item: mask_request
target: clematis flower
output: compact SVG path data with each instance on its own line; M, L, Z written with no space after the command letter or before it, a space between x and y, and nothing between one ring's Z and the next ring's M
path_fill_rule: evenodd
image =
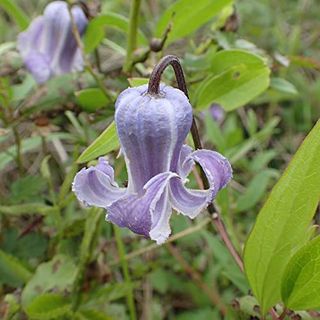
M31 24L27 30L19 34L17 43L17 47L23 59L25 66L32 74L36 81L40 84L45 82L54 76L72 72L73 71L81 71L83 68L83 60L72 31L72 25L67 3L62 1L52 1L45 9L43 15L36 18ZM82 9L78 6L73 6L71 10L74 20L81 36L85 31L88 21Z
M226 186L232 176L232 169L227 159L217 152L202 149L194 151L184 143L192 124L192 108L186 95L178 89L161 84L159 94L150 94L146 85L126 89L121 93L116 102L115 121L123 155L124 155L128 174L128 188L120 188L114 180L114 171L106 159L100 158L97 165L82 169L76 176L73 183L73 190L80 201L87 205L101 207L107 210L106 220L111 222L121 227L126 227L136 233L155 240L159 244L163 243L171 233L169 221L173 210L193 219L213 200L219 190ZM186 187L187 177L197 162L200 165L207 177L210 187L206 190L194 190Z

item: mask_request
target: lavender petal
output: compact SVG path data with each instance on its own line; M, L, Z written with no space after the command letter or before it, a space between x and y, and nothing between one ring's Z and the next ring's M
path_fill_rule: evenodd
M116 105L116 109L115 120L122 151L125 157L129 176L129 187L130 192L141 192L144 185L153 177L160 173L169 171L176 172L177 164L181 148L184 141L191 126L192 120L192 108L187 98L182 91L165 85L160 85L160 96L154 96L147 93L147 85L134 88L130 88L124 91L117 100Z
M205 173L209 182L210 188L206 190L199 190L189 189L184 186L182 181L178 179L172 179L170 183L170 200L173 208L179 212L192 218L196 217L213 199L219 190L226 186L232 177L232 169L227 159L220 154L216 152L208 150L198 150L185 157L181 170L187 167L190 169L190 162L192 162L194 167L196 161L201 166Z
M105 208L112 203L125 195L127 189L123 188L119 188L114 179L114 173L112 168L104 158L99 158L99 161L97 165L88 168L84 168L78 172L74 179L72 190L76 195L79 200L86 205L100 207Z
M144 192L142 195L132 194L126 196L111 204L107 209L108 212L106 217L107 221L114 223L121 227L126 227L136 233L150 238L154 240L159 244L163 242L169 236L170 232L169 220L171 215L171 208L168 199L168 184L170 179L177 175L169 171L153 177L143 188Z

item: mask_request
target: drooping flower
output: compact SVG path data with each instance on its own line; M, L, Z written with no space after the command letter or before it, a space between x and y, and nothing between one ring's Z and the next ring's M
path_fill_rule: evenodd
M106 219L121 227L127 227L136 233L153 239L159 244L163 243L171 233L169 221L173 210L194 219L214 198L219 190L227 185L232 176L232 169L227 159L217 152L203 149L194 151L188 146L184 142L192 124L192 108L186 95L178 89L161 84L159 94L151 94L146 85L124 90L117 99L116 104L115 121L120 142L122 154L124 155L128 174L128 188L119 188L114 179L114 171L105 158L100 158L97 165L81 170L74 179L73 190L80 201L87 205L101 207L107 210ZM187 177L197 162L201 166L208 180L210 188L206 190L194 190L186 187Z
M36 81L40 84L45 82L54 76L81 70L83 69L83 60L72 31L72 25L67 3L62 1L52 1L45 9L43 15L36 18L32 22L27 30L19 34L17 43L17 47L23 59L25 66L32 74ZM71 10L74 20L80 35L84 34L88 21L82 9L78 6L73 6Z

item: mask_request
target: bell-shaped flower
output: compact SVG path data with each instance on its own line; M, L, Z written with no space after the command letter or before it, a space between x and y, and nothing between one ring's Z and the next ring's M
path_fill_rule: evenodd
M77 173L73 185L73 190L80 201L87 205L101 207L107 210L107 220L121 227L126 227L138 234L143 235L154 240L159 244L163 243L171 233L169 221L173 210L194 219L214 198L219 190L227 185L232 176L232 169L227 159L217 152L203 149L194 151L184 143L192 124L192 108L185 94L180 90L161 84L159 95L148 94L146 85L134 88L128 88L121 93L116 102L115 121L123 155L124 155L128 174L128 188L119 188L114 179L114 172L112 168L104 158L100 158L97 165L84 169ZM207 177L210 186L209 190L194 190L186 187L187 177L197 162L200 165Z
M31 72L36 81L40 84L45 82L54 76L81 70L83 69L83 59L81 55L81 51L78 47L77 43L73 34L71 18L68 9L68 3L61 1L54 1L47 5L43 15L34 19L27 30L19 34L17 43L17 47L23 59L25 65L29 72ZM88 21L82 9L78 6L73 6L71 12L80 35L85 31Z

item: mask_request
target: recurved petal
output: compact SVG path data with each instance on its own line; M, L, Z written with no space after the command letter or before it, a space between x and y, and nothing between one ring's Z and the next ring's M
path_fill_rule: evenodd
M187 176L188 176L194 165L194 161L190 155L191 155L193 151L191 147L185 144L184 144L181 149L180 151L178 167L178 169L177 167L178 173L182 180L185 180Z
M197 190L186 188L180 179L172 179L170 183L170 200L173 208L179 212L192 218L196 217L213 199L219 190L226 186L232 177L232 169L227 159L220 154L216 152L208 150L197 150L185 157L183 162L179 162L181 166L179 172L190 172L196 161L202 167L207 177L210 187L208 190Z
M78 172L74 179L72 189L75 193L77 197L80 201L86 205L93 206L101 207L105 208L117 200L125 195L126 189L124 188L119 188L117 184L114 180L114 173L112 168L104 158L99 158L99 161L97 165L88 168L84 168Z
M163 243L170 233L169 221L171 214L171 208L168 199L168 191L167 187L170 179L177 175L169 171L157 175L147 182L144 188L144 194L142 195L133 194L125 196L112 204L107 208L108 213L106 219L111 222L116 224L121 227L126 227L138 234L143 235L157 241L158 244Z
M205 173L210 184L210 188L214 188L215 194L221 189L225 187L232 178L232 168L228 160L223 156L219 153L211 150L201 149L203 150L197 150L193 152L190 156L201 166Z

